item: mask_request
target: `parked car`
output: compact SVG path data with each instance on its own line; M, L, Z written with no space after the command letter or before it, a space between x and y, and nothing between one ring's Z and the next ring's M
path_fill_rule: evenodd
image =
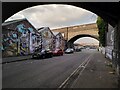
M61 49L57 49L53 51L53 55L55 56L60 55L58 56L63 55L63 50Z
M48 50L43 49L41 50L40 48L36 48L38 49L35 49L34 53L32 54L32 58L46 58L54 56L53 55L51 50L47 49Z
M74 51L79 52L82 50L79 48Z
M45 50L41 50L40 48L36 48L34 51L33 55L32 53L32 58L45 58Z
M64 51L66 52L64 53L69 54L74 52L74 49L72 48L68 48L68 49Z
M53 55L52 51L50 49L46 49L45 52L45 57L48 58L52 57Z

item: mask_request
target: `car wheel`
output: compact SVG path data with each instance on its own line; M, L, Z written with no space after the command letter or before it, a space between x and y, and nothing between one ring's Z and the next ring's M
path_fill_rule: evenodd
M49 57L51 58L52 56L50 53Z
M42 58L45 59L45 55L42 55Z
M52 56L54 55L50 54L50 58L54 57Z
M36 58L33 54L32 59L36 59Z
M34 59L34 56L31 56L32 59Z
M40 59L40 56L37 56L37 59Z

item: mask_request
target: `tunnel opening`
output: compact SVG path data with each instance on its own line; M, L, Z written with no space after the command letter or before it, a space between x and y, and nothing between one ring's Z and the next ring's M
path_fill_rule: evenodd
M76 40L80 38L87 37L93 38L99 41L99 38L91 35L85 34L80 34L82 35L77 35L69 40L67 43L67 47L73 48L74 47L74 43ZM88 38L88 40L89 40L89 39Z
M102 17L102 18L108 22L114 27L118 24L119 16L118 12L119 8L118 10L113 7L110 6L112 6L119 7L119 4L117 3L114 4L110 3L111 4L103 3L99 4L101 3L78 3L80 4L76 3L56 3L59 4L66 4L75 6L84 8L93 12ZM37 5L46 5L46 3L29 3L27 2L25 3L13 3L15 4L11 3L3 3L2 6L3 4L3 8L4 10L2 14L3 14L3 16L2 21L4 22L8 17L12 15L17 11L19 11L25 8ZM78 35L68 41L70 48L76 39L77 40L79 38L86 37L90 37L94 38L98 40L99 39L93 36L87 35ZM57 4L55 3L47 3L48 4ZM16 8L17 5L18 8L14 10L13 8ZM108 8L106 8L106 5L108 5ZM117 57L119 60L118 56ZM6 14L7 13L9 14Z

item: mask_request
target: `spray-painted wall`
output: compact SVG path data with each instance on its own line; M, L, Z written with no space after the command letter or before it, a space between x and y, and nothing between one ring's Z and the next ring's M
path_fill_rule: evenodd
M65 48L65 41L61 33L58 33L55 37L55 49L60 49L64 50Z
M38 30L39 34L40 32L42 43L42 49L46 49L44 50L48 49L53 50L54 48L54 36L50 29L47 27L43 27L43 28Z
M114 31L115 31L113 27L109 24L108 25L108 30L106 34L106 41L105 54L106 57L112 60L112 51L114 47Z
M35 28L26 20L28 19L23 19L21 20L16 20L8 22L2 24L2 48L3 46L2 51L2 55L3 57L16 56L23 55L27 55L32 53L34 49L33 47L36 46L33 44L37 42L37 38L31 34L35 33Z

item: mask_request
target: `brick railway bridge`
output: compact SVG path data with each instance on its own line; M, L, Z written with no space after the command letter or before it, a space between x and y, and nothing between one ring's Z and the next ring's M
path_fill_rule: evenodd
M67 47L73 47L73 45L74 41L75 41L80 38L85 37L90 37L94 38L98 40L98 31L97 24L95 23L91 23L93 24L87 24L74 26L61 28L55 29L54 29L51 31L57 32L61 32L63 34L64 38L67 42Z

